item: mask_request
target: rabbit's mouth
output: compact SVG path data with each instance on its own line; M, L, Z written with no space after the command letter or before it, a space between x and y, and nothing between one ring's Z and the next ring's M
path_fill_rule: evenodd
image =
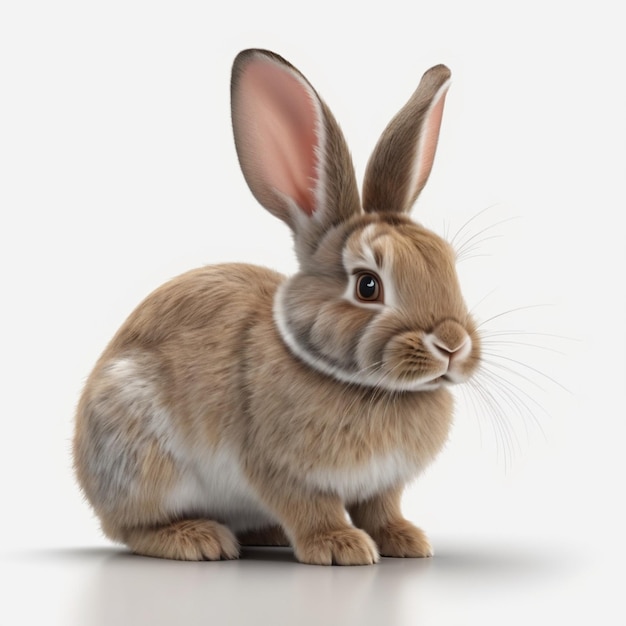
M465 374L455 369L457 368L452 368L440 375L439 375L424 383L426 385L432 385L433 387L448 386L452 386L464 383L470 378L470 374Z
M447 372L443 375L439 376L432 380L432 383L437 384L439 386L443 385L447 386L459 384L466 381L456 379Z
M445 387L452 387L461 384L467 380L467 378L454 377L447 372L421 384L420 389L426 391L430 391Z
M441 387L454 385L459 383L454 380L446 373L438 376L430 380L421 382L421 390L432 390L437 389Z

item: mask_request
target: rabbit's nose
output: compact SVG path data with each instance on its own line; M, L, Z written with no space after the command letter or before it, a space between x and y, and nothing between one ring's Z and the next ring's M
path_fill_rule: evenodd
M452 348L447 344L442 342L435 337L433 340L432 344L437 351L443 356L451 361L453 360L462 359L471 351L471 340L469 336L466 336L462 343Z
M451 320L447 320L438 325L436 329L428 335L426 342L431 351L436 357L445 359L450 367L453 362L462 361L470 354L472 346L471 338L461 324Z

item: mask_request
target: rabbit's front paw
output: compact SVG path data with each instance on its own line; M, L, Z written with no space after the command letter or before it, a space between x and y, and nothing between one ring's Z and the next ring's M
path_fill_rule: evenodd
M429 542L424 532L406 520L400 520L391 522L371 533L374 540L375 540L381 555L391 557L431 557L433 552Z
M295 554L299 561L310 564L331 565L368 565L378 562L380 557L374 541L363 531L353 528L342 528L336 530L326 531L311 535L298 541L295 546Z

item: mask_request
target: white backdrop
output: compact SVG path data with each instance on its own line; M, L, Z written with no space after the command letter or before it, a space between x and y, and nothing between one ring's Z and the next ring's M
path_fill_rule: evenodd
M547 0L514 5L494 1L409 3L392 0L368 9L363 3L318 2L311 6L279 1L210 4L205 2L25 2L3 2L0 11L0 232L1 310L0 477L3 503L0 548L11 553L45 554L46 550L108 545L74 484L69 455L74 407L84 380L106 342L134 306L154 287L190 267L224 261L247 261L290 272L295 268L288 229L255 203L238 168L229 120L229 71L236 52L247 47L269 47L287 58L305 73L334 111L351 147L359 179L381 129L413 91L424 69L443 61L454 71L434 171L412 215L441 233L452 234L477 215L460 236L480 243L475 256L458 265L467 298L481 320L509 311L485 326L497 331L513 331L488 349L502 355L494 371L520 387L507 393L493 383L502 410L497 416L485 410L476 394L461 394L451 441L440 458L405 495L405 512L428 531L436 548L471 540L503 542L529 554L554 552L574 574L548 602L571 595L584 609L615 615L616 566L624 553L623 527L625 331L623 214L626 152L623 32L613 3L575 4Z

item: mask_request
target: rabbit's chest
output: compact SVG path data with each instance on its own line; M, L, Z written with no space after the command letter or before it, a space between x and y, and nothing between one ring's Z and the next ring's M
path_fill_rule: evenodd
M398 451L393 453L374 455L364 462L350 467L320 467L310 470L305 477L306 482L311 486L321 490L333 492L339 495L343 501L347 503L367 498L393 487L408 482L417 476L421 470L421 466L402 452Z

